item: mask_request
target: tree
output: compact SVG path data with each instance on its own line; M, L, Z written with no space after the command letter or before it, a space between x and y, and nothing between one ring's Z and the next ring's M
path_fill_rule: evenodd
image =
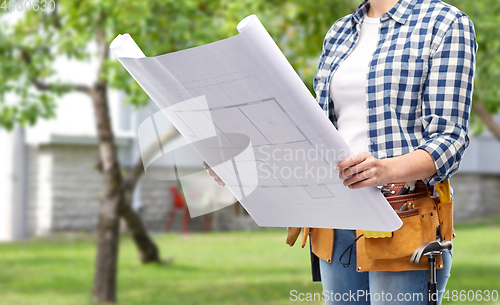
M130 199L142 169L142 164L140 159L125 179L119 166L109 114L107 93L109 85L109 34L106 34L106 23L113 21L106 12L108 8L83 3L75 4L68 2L59 4L53 12L31 11L13 27L1 33L0 53L3 59L0 65L0 73L5 80L0 87L1 100L0 121L6 128L11 128L15 122L34 124L38 117L51 118L54 114L54 98L63 94L76 91L88 95L93 102L104 183L104 187L99 211L98 238L93 295L97 301L112 302L116 301L116 272L119 231L119 216L123 217L136 244L143 263L160 261L158 248L149 236L137 214L131 208ZM88 59L91 55L88 48L90 43L94 43L97 47L98 68L96 72L98 76L96 83L91 86L61 82L57 80L52 64L59 55L80 60ZM17 94L17 101L9 104L6 99L7 92ZM96 15L94 19L92 7L96 8ZM172 137L176 134L171 132L165 136Z

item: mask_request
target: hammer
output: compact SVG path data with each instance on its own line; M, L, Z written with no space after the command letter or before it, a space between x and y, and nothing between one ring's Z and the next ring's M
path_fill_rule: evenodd
M436 279L436 257L443 252L447 252L451 251L452 247L451 241L442 241L438 236L438 240L426 242L421 245L415 250L410 259L410 263L419 264L421 259L423 255L427 256L429 264L429 276L428 289L429 293L428 298L428 305L437 305L438 297ZM439 225L438 230L439 232Z

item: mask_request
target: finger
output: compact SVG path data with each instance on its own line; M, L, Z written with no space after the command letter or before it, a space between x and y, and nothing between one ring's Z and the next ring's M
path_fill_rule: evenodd
M370 158L367 158L360 163L345 169L346 170L340 171L339 176L340 179L345 179L358 173L360 173L368 169L374 165L370 162Z
M354 184L364 180L369 179L375 176L376 173L374 169L370 168L366 169L366 170L355 174L345 180L344 181L344 185L349 187Z
M203 162L203 166L205 170L209 170L210 169L210 165L209 167L208 165L204 160Z
M210 176L214 179L220 179L220 178L214 171L210 170L209 172L209 176Z
M365 187L377 186L377 179L374 178L376 177L372 177L355 183L351 185L350 186L351 189L357 189Z
M210 177L212 177L216 183L217 182L220 186L225 186L225 184L221 179L208 165L204 160L203 162L203 166L208 173Z
M339 163L336 168L338 171L342 171L346 169L362 162L369 156L371 155L369 154L365 152L365 153L358 154L347 159Z
M219 177L215 178L214 177L214 181L218 183L218 184L224 186L222 185L226 185L225 184L221 178Z
M217 181L218 180L222 182L221 178L211 169L208 172L210 177L211 177L215 180Z
M344 170L339 172L339 178L343 180L348 178L351 176L364 171L366 168L360 165L363 165L361 164L357 164L357 165L350 167Z

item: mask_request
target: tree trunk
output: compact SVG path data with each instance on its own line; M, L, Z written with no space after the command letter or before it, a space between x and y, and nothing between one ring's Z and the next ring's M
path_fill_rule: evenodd
M127 225L128 230L132 237L136 245L142 263L160 262L160 254L158 248L148 235L140 217L131 207L131 201L132 195L138 180L144 172L144 169L141 156L132 168L124 182L123 188L124 192L124 201L121 207L120 213ZM168 131L161 135L161 142L165 143L179 135L179 134L176 128L172 126ZM142 154L151 154L156 152L153 146Z
M132 237L136 246L140 259L142 263L160 262L160 254L157 246L149 236L147 230L146 230L140 217L132 208L131 199L138 180L143 172L142 160L140 158L133 167L123 184L124 202L121 205L120 214L126 223L128 231Z
M117 263L119 243L119 217L120 205L123 201L122 182L122 177L118 163L116 149L114 145L114 139L109 114L107 99L106 84L98 83L93 89L91 93L97 127L97 131L104 178L103 192L100 205L97 233L97 247L93 293L93 297L95 301L105 303L116 303L116 289Z
M132 208L130 204L126 204L122 206L121 212L121 216L125 221L127 225L128 230L132 237L136 245L142 263L160 262L160 254L158 248L148 234L144 226L140 217Z
M143 224L142 220L138 214L132 209L132 196L138 181L144 172L142 158L139 157L132 169L123 181L122 186L122 200L119 205L119 216L121 216L125 222L128 230L132 237L140 257L141 263L149 263L153 262L160 263L160 253L158 248L154 242L149 236L147 231ZM174 127L174 131L171 131L163 138L167 141L179 134ZM103 173L102 157L96 165L96 166L99 171Z
M120 211L120 215L126 223L128 231L134 241L142 264L143 263L160 262L160 256L159 249L148 234L139 215L132 209L132 196L138 181L144 170L141 157L136 163L132 168L124 182L122 188L124 195Z
M96 302L105 303L116 303L116 285L119 242L119 219L120 205L123 201L124 197L122 186L122 176L120 171L108 107L107 94L107 82L102 79L104 64L109 55L109 49L104 38L104 32L101 28L101 22L106 18L102 13L96 29L96 35L99 61L99 67L97 73L98 80L89 92L93 103L96 125L103 175L103 191L99 210L97 234L97 246L93 292L93 298Z
M496 138L500 141L500 127L494 120L487 110L480 102L476 101L475 100L472 104L472 108L475 113L480 117L483 122Z
M109 47L104 38L104 33L99 23L96 32L99 59L100 63L97 73L98 81L89 92L93 103L100 151L101 166L104 178L103 192L100 205L97 233L97 248L93 292L93 299L100 303L116 303L117 266L119 245L119 216L123 217L139 251L142 262L159 262L159 250L147 233L140 218L131 207L131 199L136 183L142 172L142 163L135 165L127 179L123 181L118 160L108 106L107 93L107 82L101 79L105 61L109 55ZM105 19L105 15L101 15L101 21Z

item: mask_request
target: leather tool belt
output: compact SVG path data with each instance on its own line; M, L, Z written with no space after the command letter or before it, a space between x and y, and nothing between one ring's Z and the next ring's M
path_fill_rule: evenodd
M423 243L441 238L445 240L452 240L455 236L453 228L452 203L450 196L449 180L444 180L435 186L440 198L431 196L434 192L434 188L427 188L423 182L417 181L414 194L397 195L405 183L390 183L385 186L391 191L386 192L386 199L394 209L404 224L399 229L393 232L390 237L378 238L367 238L363 236L357 243L358 270L364 271L420 270L428 268L426 259L416 266L411 266L409 260L414 251ZM439 269L443 267L441 255L437 260L437 265ZM407 207L404 211L398 211L403 205Z
M440 223L437 203L433 199L429 190L422 181L418 181L412 194L397 195L406 183L389 183L384 186L383 191L389 203L401 219L403 224L399 229L393 232L384 232L387 234L370 234L370 231L364 231L365 243L364 241L366 255L370 259L396 259L412 255L416 248L425 242L429 241L436 240L437 234L441 235Z
M425 258L419 265L409 264L409 258L418 246L427 241L436 240L439 234L445 240L452 240L455 236L453 225L452 202L450 196L450 189L448 180L444 180L433 187L426 187L422 181L418 181L415 185L414 194L397 195L406 183L389 183L384 187L389 191L385 192L386 199L397 212L403 223L402 227L384 238L367 238L363 235L357 242L358 271L371 271L382 270L389 271L412 270L424 270L428 268ZM302 228L288 228L287 243L292 247ZM430 197L434 192L434 187L439 194L439 198ZM438 268L442 268L442 259L438 257ZM398 211L405 203L407 208L403 211ZM358 230L356 236L360 236L363 232Z

